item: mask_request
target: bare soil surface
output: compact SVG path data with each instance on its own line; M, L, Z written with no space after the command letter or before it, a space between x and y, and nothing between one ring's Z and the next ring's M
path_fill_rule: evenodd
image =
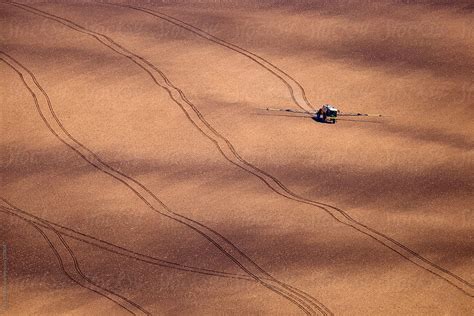
M23 1L0 4L1 191L0 228L4 251L2 312L13 315L122 315L130 314L199 315L401 315L471 315L473 308L473 211L474 59L473 6L466 1L188 1L149 2ZM381 114L385 117L343 117L335 124L322 124L306 116L268 111L264 108L316 109L329 102L343 111Z

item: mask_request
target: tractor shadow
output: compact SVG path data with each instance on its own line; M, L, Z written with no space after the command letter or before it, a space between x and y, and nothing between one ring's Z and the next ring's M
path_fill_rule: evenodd
M316 117L311 117L311 119L315 122L319 123L320 124L328 124L332 125L334 123L325 121L323 119L319 118L319 119Z
M336 123L339 121L347 121L361 123L370 123L379 124L383 122L378 121L363 120L357 119L338 118L337 118ZM335 123L330 122L319 119L316 117L311 117L312 120L320 124L325 124L334 125Z

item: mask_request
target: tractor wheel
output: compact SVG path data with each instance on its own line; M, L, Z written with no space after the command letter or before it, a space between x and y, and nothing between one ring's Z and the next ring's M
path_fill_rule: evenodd
M322 113L321 109L319 109L316 114L316 120L319 122L321 122L321 117Z

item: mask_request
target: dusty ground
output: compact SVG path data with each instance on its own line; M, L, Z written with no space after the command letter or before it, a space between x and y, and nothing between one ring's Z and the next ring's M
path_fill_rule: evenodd
M1 56L1 132L2 172L1 237L7 251L7 285L3 284L3 311L10 315L43 314L163 314L167 315L240 314L296 315L309 314L385 315L390 314L469 315L473 308L472 178L473 162L473 96L474 46L472 5L467 2L376 1L258 1L166 1L130 3L164 13L189 24L187 29L156 16L129 8L89 2L80 3L27 1L27 6L0 3ZM300 83L313 107L332 102L345 112L383 113L385 118L346 119L332 125L260 110L267 107L298 108L285 84L276 75L241 53L243 48L277 66ZM197 35L195 26L235 46Z

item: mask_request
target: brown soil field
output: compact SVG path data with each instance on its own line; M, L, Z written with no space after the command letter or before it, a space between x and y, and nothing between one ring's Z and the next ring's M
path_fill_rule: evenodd
M473 199L474 109L474 16L471 1L321 0L310 1L165 0L159 1L28 1L0 2L1 199L0 210L2 253L2 313L8 315L438 315L472 315L474 288ZM265 110L271 108L313 111L328 102L344 112L379 114L383 117L340 117L336 124L323 124L307 115Z

